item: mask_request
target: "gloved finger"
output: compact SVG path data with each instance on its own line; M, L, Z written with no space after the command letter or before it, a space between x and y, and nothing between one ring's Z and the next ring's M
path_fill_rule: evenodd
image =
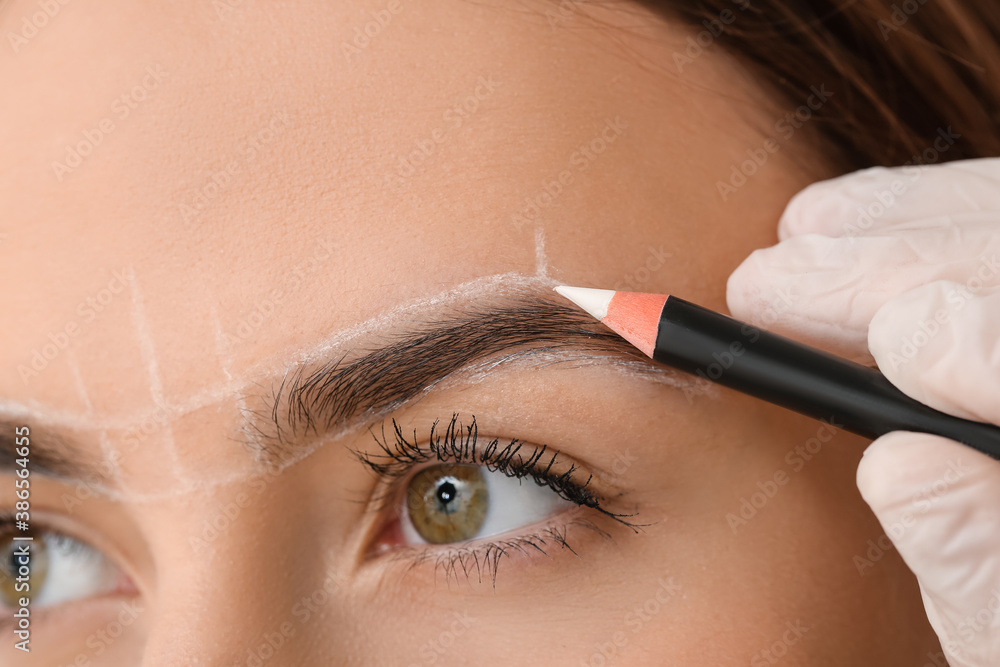
M834 237L855 237L886 230L920 221L936 224L954 215L975 211L1000 213L1000 159L974 159L927 166L875 167L810 185L792 198L779 223L778 233L781 240L804 234L818 234Z
M942 281L919 287L885 303L873 316L868 333L868 345L880 369L893 384L910 396L932 407L958 416L1000 424L1000 288L973 290L966 285Z
M866 451L857 471L857 486L901 556L919 580L929 618L952 665L1000 664L1000 463L952 440L926 434L895 431L874 441ZM863 575L865 566L878 567L861 553L854 560Z
M872 362L867 347L867 327L873 315L885 302L920 285L937 280L950 280L976 290L1000 284L1000 214L977 211L951 216L947 226L928 226L922 223L900 224L895 230L854 238L836 238L813 234L795 236L772 247L755 251L728 277L727 302L734 316L752 323L805 341L863 363Z

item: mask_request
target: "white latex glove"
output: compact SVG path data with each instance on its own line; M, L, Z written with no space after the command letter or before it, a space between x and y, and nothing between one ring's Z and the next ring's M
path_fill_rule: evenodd
M1000 424L1000 159L982 159L927 167L873 168L812 185L793 198L779 223L779 244L753 253L729 278L727 299L734 316L869 364L873 358L890 381L908 395L932 407L958 416ZM867 449L857 472L858 488L920 584L926 611L952 666L981 667L1000 665L1000 463L952 440L924 434L895 432L876 439Z

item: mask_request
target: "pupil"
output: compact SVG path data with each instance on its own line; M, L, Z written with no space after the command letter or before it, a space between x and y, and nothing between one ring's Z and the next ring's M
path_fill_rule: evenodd
M437 498L442 505L445 505L451 502L455 498L457 491L455 485L450 481L444 481L438 486L437 493Z

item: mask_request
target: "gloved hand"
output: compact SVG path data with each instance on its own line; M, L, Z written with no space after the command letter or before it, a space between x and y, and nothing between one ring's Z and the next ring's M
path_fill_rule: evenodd
M981 159L925 167L873 168L809 186L791 201L779 223L779 244L755 252L729 277L727 299L733 316L868 364L875 361L889 380L906 394L934 408L968 418L1000 425L1000 159ZM953 441L925 434L897 432L878 438L867 449L857 472L858 487L920 585L926 610L951 666L982 667L1000 665L1000 462Z

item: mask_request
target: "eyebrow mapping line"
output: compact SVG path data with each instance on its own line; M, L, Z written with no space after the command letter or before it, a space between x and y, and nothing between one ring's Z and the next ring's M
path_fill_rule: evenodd
M72 373L78 393L89 415L93 415L93 407L80 370L73 348L69 346L66 351L66 357ZM112 447L105 428L98 431L98 438L105 463L111 471L111 475L115 483L120 483L120 473L116 458L112 453Z
M459 315L437 320L446 335L436 338L452 343L443 350L461 349L468 340L455 336L463 326L469 327L489 304L498 300L521 302L517 319L520 329L502 345L478 333L478 355L445 358L436 370L444 372L437 377L425 375L409 386L397 385L395 390L406 390L395 396L369 389L368 398L382 396L382 410L388 406L399 407L401 396L409 396L403 402L423 395L445 378L456 378L458 371L475 370L475 361L485 361L487 356L506 352L510 360L512 348L533 346L513 354L522 359L529 355L559 355L564 361L567 353L582 354L582 350L603 351L602 355L589 355L590 360L617 357L616 368L675 387L698 387L698 382L678 374L664 375L651 370L650 362L622 339L576 308L548 300L554 280L509 273L482 277L443 291L437 295L401 305L299 350L291 366L264 374L262 369L274 368L275 361L259 363L247 372L248 380L222 382L191 397L184 403L143 411L138 417L144 420L166 409L166 418L171 419L225 399L252 386L259 386L266 377L292 379L298 374L300 387L310 378L302 376L309 364L317 364L320 370L335 371L351 349L371 334L393 335L395 343L372 353L376 357L369 360L368 369L397 371L390 381L400 381L399 369L389 361L404 361L403 368L414 371L435 361L433 342L426 329L401 335L404 323L425 322L420 316L431 308L446 312L450 307ZM26 405L0 400L0 417L30 419L31 424L48 424L80 430L123 429L140 424L139 420L98 420L57 410L50 410L29 399ZM322 443L333 441L364 427L363 423L345 424L337 434L327 432L308 449L299 441L295 457L281 458L281 468L291 465L312 453ZM254 442L253 423L242 431L248 446L261 446L262 463L273 463L274 439ZM243 414L249 422L254 416L279 417L279 399L264 414L249 410ZM202 488L239 480L246 475L235 474L229 478L217 478L210 485L203 479L194 487ZM496 316L490 334L496 336L509 321ZM544 335L531 337L532 327L546 313L550 319L540 322ZM416 365L406 355L413 350L414 341L423 353ZM310 387L322 387L325 379L321 375L311 379ZM343 379L331 385L343 388L352 384ZM158 493L149 498L169 497L176 493ZM139 498L139 494L130 491L129 498ZM356 400L350 404L358 408L363 405ZM494 368L503 360L492 359ZM369 405L365 415L374 416ZM316 418L320 415L308 414L302 417ZM340 417L349 416L340 409ZM484 303L476 309L477 300ZM589 340L596 344L582 345Z
M233 356L214 302L209 302L210 314L214 328L216 341L216 352L220 362L220 367L230 386L235 386L235 382L231 371ZM237 407L242 415L248 415L248 410L244 389L246 385L234 389ZM259 453L259 449L255 446L252 451Z
M535 238L536 272L539 278L548 279L548 259L545 250L545 235L544 230L540 223L536 223Z
M413 315L434 307L443 308L455 303L533 290L539 293L558 284L552 279L526 275L514 272L480 277L447 289L435 295L399 305L381 314L337 332L321 340L257 363L238 380L221 382L197 392L184 401L140 410L131 415L119 418L106 416L99 419L93 415L81 414L42 404L31 398L23 402L0 399L0 417L11 419L29 419L34 423L50 427L83 431L94 430L128 430L154 418L174 419L230 398L235 394L245 394L248 388L256 386L266 377L283 377L289 367L327 360L366 335L398 329L401 322L413 319ZM698 384L685 376L671 373L672 378L667 384L690 386ZM652 377L644 367L637 373L646 378ZM637 367L622 363L619 368ZM648 360L638 361L648 368Z
M139 287L138 274L130 264L129 269L133 278L130 282L133 308L132 312L135 331L140 347L141 355L146 363L150 387L150 393L154 403L158 407L164 407L166 403L164 397L155 348L145 310L144 300ZM181 467L177 452L172 425L168 420L163 426L163 432L175 479L181 479Z
M682 389L687 394L717 398L721 394L719 386L706 380L689 376L668 366L654 365L640 359L627 359L615 354L604 354L576 349L540 351L536 349L526 349L512 352L496 359L491 359L470 365L438 384L441 388L453 386L448 382L454 378L455 384L476 384L490 377L493 371L501 367L514 367L519 369L538 368L560 365L572 368L579 368L595 366L607 367L624 375Z
M336 354L339 348L345 349L358 338L381 331L390 331L411 315L433 307L444 307L456 302L481 296L501 294L506 290L536 287L552 288L559 283L551 279L542 279L517 273L505 273L481 277L444 290L436 295L422 298L395 307L381 314L337 332L318 341L272 356L270 361L263 361L248 369L243 378L232 382L222 382L204 389L179 402L156 405L121 418L109 417L97 418L93 415L82 414L42 404L32 398L22 402L0 399L0 417L15 418L29 418L34 422L52 427L85 431L90 430L127 430L155 416L179 417L225 400L252 387L257 386L262 378L283 375L289 366L324 360Z

